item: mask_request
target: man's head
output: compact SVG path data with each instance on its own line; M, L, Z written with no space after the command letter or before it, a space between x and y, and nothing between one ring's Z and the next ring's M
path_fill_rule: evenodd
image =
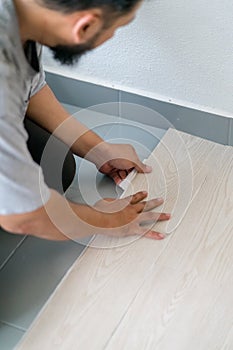
M139 6L142 0L36 0L36 3L41 7L50 10L54 13L57 12L67 20L67 30L69 30L68 40L60 41L58 37L55 45L47 45L52 51L55 59L59 60L63 64L72 64L78 61L81 56L85 53L100 45L112 37L117 29L122 26L126 25L132 21Z
M65 13L71 13L77 11L81 11L96 8L101 8L105 13L109 13L117 15L122 15L128 13L135 7L139 0L38 0L47 7L56 10L61 11Z

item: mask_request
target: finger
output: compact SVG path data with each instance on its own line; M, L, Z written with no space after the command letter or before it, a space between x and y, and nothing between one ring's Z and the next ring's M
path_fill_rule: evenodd
M125 179L132 170L132 168L129 170L118 170L114 169L110 174L109 172L109 175L118 186L119 184L119 183Z
M151 230L152 229L148 229L139 227L138 231L137 229L137 234L146 238L148 238L156 240L162 240L167 237L163 234L159 232Z
M118 170L117 173L120 179L123 180L127 177L129 172L126 170Z
M123 170L125 171L125 178L136 168L132 167L134 168L127 169Z
M143 163L139 161L136 165L135 163L135 169L136 169L138 173L151 173L152 171L152 167L144 164Z
M144 205L144 209L143 207L142 211L146 212L158 207L163 204L164 201L163 198L155 198L157 199L148 200L150 201L141 202L140 204Z
M116 185L120 185L119 184L122 180L119 176L117 172L114 172L109 175L111 178L112 178Z
M159 216L158 221L166 221L171 219L171 214L167 213L161 213Z
M166 238L167 237L163 234L155 231L151 231L147 232L144 236L146 238L157 240L162 240Z
M167 213L160 213L148 212L144 212L138 216L138 221L139 221L141 225L150 225L155 223L158 221L165 221L170 219L171 217L171 215Z
M131 196L130 204L132 204L133 205L138 203L147 197L148 193L145 191L140 191L142 192L137 192L137 193Z

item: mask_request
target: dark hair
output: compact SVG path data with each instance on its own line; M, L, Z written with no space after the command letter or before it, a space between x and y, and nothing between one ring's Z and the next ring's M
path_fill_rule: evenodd
M112 11L110 12L122 14L130 12L134 7L141 0L39 0L40 3L49 8L55 10L61 11L67 13L71 13L75 11L80 11L89 9L94 8L103 8L103 10Z

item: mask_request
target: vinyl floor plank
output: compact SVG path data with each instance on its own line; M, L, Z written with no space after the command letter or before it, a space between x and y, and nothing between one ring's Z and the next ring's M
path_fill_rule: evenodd
M137 190L147 189L150 197L165 196L165 204L160 210L172 211L172 220L168 223L156 224L156 229L161 229L169 235L164 241L157 242L142 238L129 238L121 239L98 236L84 254L73 266L44 308L18 347L19 350L55 349L59 346L63 350L81 349L110 350L126 349L135 350L167 350L173 348L180 350L207 350L224 350L233 348L233 307L232 303L233 281L233 147L224 146L173 130L169 130L146 162L154 167L154 172L146 175L138 174L126 192L125 196Z
M103 349L111 333L118 324L119 320L126 311L132 300L135 294L142 284L146 274L168 243L168 240L158 244L158 242L150 242L143 239L119 248L106 248L111 245L114 246L119 244L118 240L112 239L111 240L102 238L96 245L101 245L106 247L105 249L97 248L89 248L84 258L77 261L68 275L49 302L40 316L33 326L29 333L33 335L26 339L19 349L41 349L41 346L46 349L57 349L57 346L61 346L65 349L88 349ZM82 281L81 286L75 285L75 281ZM99 319L104 319L104 324L100 326ZM147 257L142 256L145 250L148 252ZM38 342L37 334L40 334L40 341ZM90 336L94 330L94 339ZM86 330L80 332L81 328ZM126 270L128 273L121 273Z
M170 241L166 250L160 257L150 275L143 286L109 343L106 349L155 349L162 350L171 349L175 343L177 349L222 349L226 338L232 328L233 320L233 308L232 304L233 280L233 243L232 234L233 230L232 205L224 198L231 198L233 187L233 179L232 175L233 165L232 160L227 167L230 172L223 168L217 184L215 175L208 183L204 192L200 192L190 207L188 213ZM195 224L198 220L197 213L202 211L203 213L195 230ZM216 192L212 190L212 195L206 196L215 185ZM219 207L215 205L217 197L219 201ZM229 159L228 154L225 160Z

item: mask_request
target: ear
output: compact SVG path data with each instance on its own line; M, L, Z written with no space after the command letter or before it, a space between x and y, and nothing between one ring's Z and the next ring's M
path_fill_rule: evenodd
M83 43L89 40L90 39L102 29L103 22L101 16L97 13L84 13L83 15L78 17L73 27L73 32L72 30L73 38L74 42L77 44Z

